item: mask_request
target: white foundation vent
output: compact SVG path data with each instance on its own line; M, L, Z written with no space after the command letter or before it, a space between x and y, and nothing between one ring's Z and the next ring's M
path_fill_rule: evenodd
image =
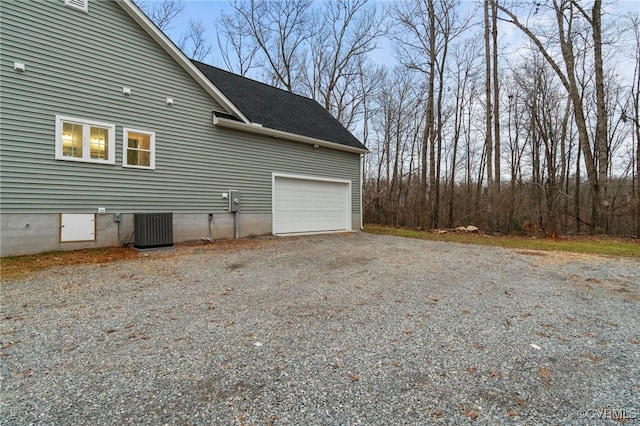
M88 13L88 0L65 0L65 6L87 13Z

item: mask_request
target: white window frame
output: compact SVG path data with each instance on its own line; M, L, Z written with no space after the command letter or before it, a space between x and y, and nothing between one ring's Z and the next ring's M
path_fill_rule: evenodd
M55 159L59 160L114 165L115 163L115 124L106 123L82 118L55 115ZM63 122L68 122L83 126L83 158L63 156L63 143L62 138ZM96 127L105 128L109 130L108 141L108 160L98 159L91 158L90 143L90 127Z
M122 143L123 148L122 159L122 166L128 168L135 168L140 169L155 170L155 132L140 130L129 128L123 128L123 132ZM137 133L146 135L150 136L150 159L149 166L132 165L127 163L128 156L127 156L129 148L128 145L128 133Z

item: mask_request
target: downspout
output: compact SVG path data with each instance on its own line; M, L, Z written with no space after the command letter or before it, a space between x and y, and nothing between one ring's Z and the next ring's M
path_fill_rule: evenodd
M360 194L359 198L360 206L360 229L362 232L364 228L363 223L363 214L364 216L363 207L363 188L364 166L364 154L360 154Z
M234 214L234 239L239 239L239 220L238 211L235 211Z

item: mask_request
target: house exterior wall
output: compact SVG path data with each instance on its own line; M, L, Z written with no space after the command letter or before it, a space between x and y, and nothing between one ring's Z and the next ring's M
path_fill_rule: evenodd
M360 155L216 127L212 123L212 111L224 109L118 5L111 1L90 1L88 14L65 7L64 0L47 2L0 2L0 95L0 142L1 256L53 250L113 245L123 241L123 229L119 239L112 213L157 212L174 212L174 241L180 241L209 236L209 213L214 214L213 237L233 236L233 222L221 194L232 188L242 193L241 236L271 233L271 172L291 173L352 180L353 222L360 221ZM115 124L115 165L55 160L55 115L61 115ZM156 132L156 170L123 168L122 127ZM98 215L98 235L95 243L59 243L57 223L59 213L96 213L99 206L106 209L107 215ZM23 73L13 69L14 61L24 63L27 69ZM123 86L131 89L131 96L122 95ZM165 103L167 96L175 101L171 107Z

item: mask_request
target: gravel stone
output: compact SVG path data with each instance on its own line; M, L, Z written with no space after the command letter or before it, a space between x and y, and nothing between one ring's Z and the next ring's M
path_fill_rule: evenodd
M638 424L640 416L640 261L632 259L482 247L356 233L284 238L257 238L219 249L216 245L181 247L169 252L144 253L136 260L84 266L57 267L3 283L0 322L0 374L2 378L0 424L136 424L300 424L311 425L408 424L621 424L613 418L624 412L629 424Z

